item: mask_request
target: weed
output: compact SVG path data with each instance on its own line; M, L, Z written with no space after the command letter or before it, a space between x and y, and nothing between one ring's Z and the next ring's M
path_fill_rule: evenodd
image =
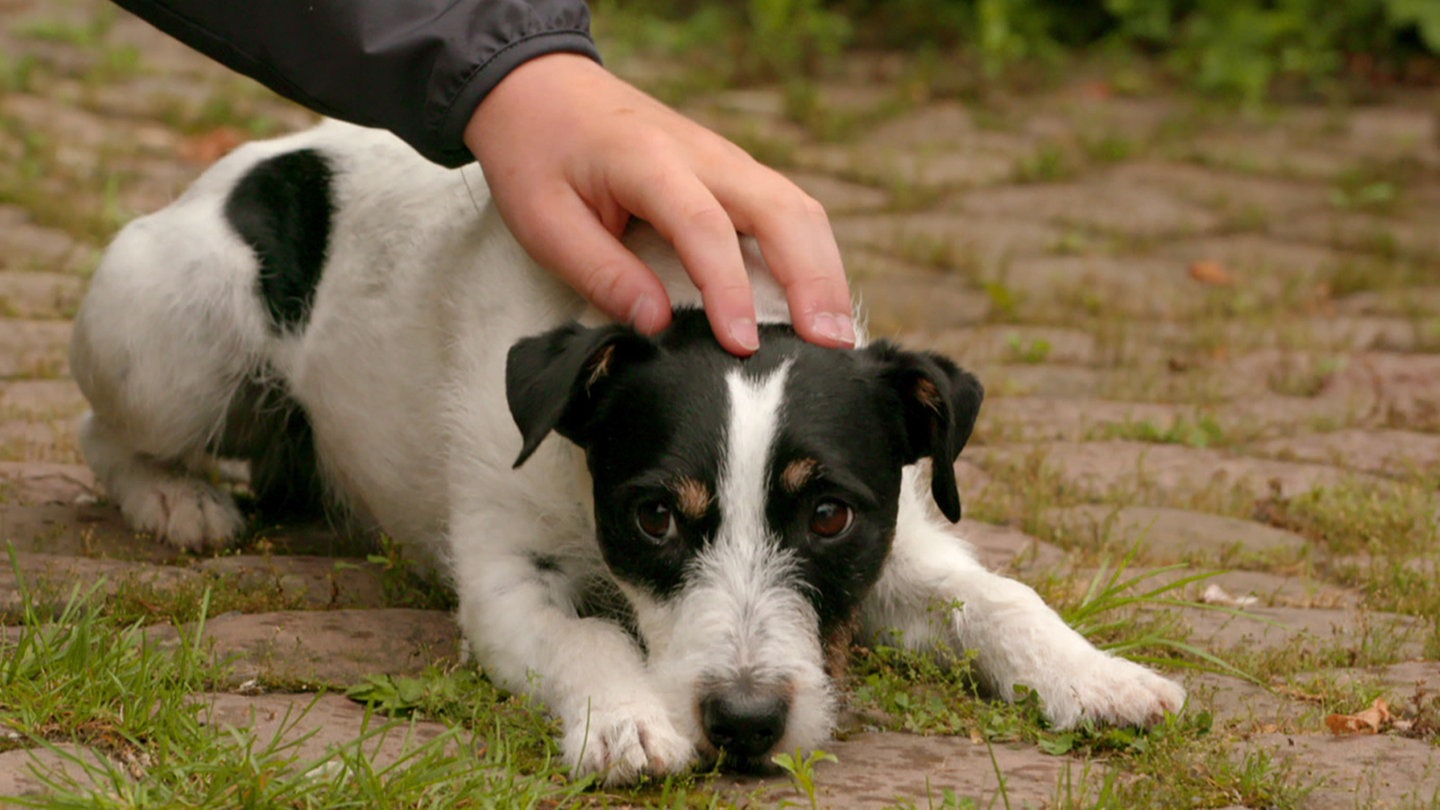
M1193 421L1183 417L1175 418L1168 427L1162 428L1147 420L1110 423L1099 426L1097 438L1134 440L1154 443L1175 444L1199 448L1219 446L1226 444L1226 433L1214 417L1208 414L1199 414Z
M1106 164L1122 162L1132 156L1136 150L1136 144L1124 135L1110 134L1082 138L1081 144L1087 158L1093 162Z
M1423 554L1433 549L1440 535L1436 522L1440 511L1440 498L1432 488L1409 482L1391 483L1383 486L1361 479L1353 479L1338 485L1315 488L1293 497L1272 499L1263 506L1262 513L1268 522L1314 539L1335 554L1364 553L1391 557Z
M772 761L789 776L796 786L806 797L813 810L818 810L820 806L814 772L815 766L822 762L838 763L838 759L832 754L817 749L808 753L798 750L793 754L781 753L772 757Z
M1008 358L1011 362L1017 362L1027 364L1042 364L1049 358L1052 348L1051 343L1047 340L1040 338L1025 340L1018 335L1013 334L1006 337L1006 346Z
M1057 182L1071 178L1080 172L1075 162L1064 148L1052 143L1047 143L1041 145L1032 155L1017 161L1013 175L1014 181L1020 183L1044 183Z
M100 45L111 30L118 17L117 9L107 6L99 6L92 10L83 23L57 19L38 19L12 27L12 32L23 38L75 46L82 48L92 48Z
M1348 367L1348 358L1342 355L1322 357L1294 354L1286 354L1282 359L1267 375L1267 386L1272 392L1283 395L1310 398L1320 395L1328 385L1333 376Z

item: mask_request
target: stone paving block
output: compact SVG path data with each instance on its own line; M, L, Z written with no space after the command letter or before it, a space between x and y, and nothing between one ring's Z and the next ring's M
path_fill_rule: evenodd
M180 552L167 544L133 532L126 526L118 510L111 505L87 504L0 505L0 544L10 543L19 551L49 554L165 562L173 561L181 556Z
M233 660L229 676L234 684L257 678L267 681L346 688L373 674L417 674L430 665L455 660L459 650L459 632L448 612L393 608L379 609L315 611L286 611L256 614L228 614L212 618L204 625L204 639L213 643L213 652L219 660Z
M832 216L883 208L889 202L889 196L884 190L845 181L828 175L804 172L786 172L787 176L805 191L824 205L828 215Z
M0 454L9 459L23 462L27 461L78 462L81 458L74 431L69 419L53 419L44 421L14 420L0 423Z
M86 503L98 497L99 490L93 474L87 465L74 463L0 461L0 503L37 505Z
M1431 431L1440 428L1440 355L1375 352L1336 354L1274 350L1261 350L1235 358L1230 366L1236 376L1263 382L1275 393L1289 395L1292 400L1314 400L1314 408L1333 411L1336 415L1348 414L1347 422L1359 421L1404 426L1414 430ZM1241 409L1262 410L1268 403L1238 403Z
M1159 563L1205 560L1231 564L1263 559L1296 560L1316 552L1312 544L1300 535L1251 521L1179 509L1137 506L1120 508L1098 505L1080 505L1048 510L1041 517L1070 536L1072 542L1096 544L1105 541L1128 548L1138 543L1137 559L1142 562Z
M199 562L193 567L198 571L231 577L244 589L263 589L301 600L311 608L368 608L383 607L387 604L381 566L362 559L347 559L304 555L282 556L243 554L217 557Z
M957 328L936 332L917 332L912 342L946 354L960 362L972 364L1028 363L1039 361L1063 365L1089 365L1097 358L1096 338L1085 330L1057 327L1000 324Z
M1153 319L1172 319L1194 314L1206 303L1204 297L1197 294L1198 285L1187 276L1187 266L1173 260L1128 256L1120 257L1097 255L1041 255L1016 258L1006 264L1001 283L1020 298L1022 313L1043 307L1045 311L1072 313L1084 306L1100 307L1110 317Z
M336 694L274 694L251 696L221 693L195 695L194 702L199 705L201 722L223 732L237 732L246 739L254 741L256 753L269 749L282 758L294 758L297 766L305 765L340 750L351 751L355 745L377 771L388 768L450 730L445 724L431 721L394 719L369 712L363 705ZM447 748L451 753L468 748L476 750L484 744L463 730Z
M926 211L909 214L852 215L836 218L832 223L842 249L867 248L903 255L918 247L929 253L939 248L949 255L979 267L986 278L996 275L1001 265L1021 256L1044 255L1063 238L1065 231L1060 227L1023 216L998 215L984 212L970 214L939 211Z
M1440 286L1415 286L1395 289L1357 292L1336 300L1334 305L1338 313L1353 315L1390 315L1419 313L1440 314Z
M1317 787L1305 797L1303 807L1307 810L1352 810L1356 808L1408 808L1433 806L1440 798L1440 762L1431 743L1390 734L1337 736L1317 734L1260 734L1242 743L1237 753L1263 752L1293 768L1301 784L1313 784Z
M36 224L24 209L8 205L0 205L0 270L35 272L36 271L75 274L91 266L96 256L94 247L81 243L62 231Z
M1322 245L1291 240L1260 233L1223 233L1165 242L1157 248L1159 254L1173 259L1184 270L1197 261L1217 261L1233 274L1238 289L1256 289L1272 295L1284 293L1284 285L1295 279L1313 279L1316 285L1338 266L1356 258L1351 253Z
M55 319L72 317L79 304L83 286L81 279L74 275L32 271L27 272L0 270L0 314L10 317L22 318Z
M1058 547L1030 536L1015 528L965 519L956 529L957 535L963 538L975 551L983 565L991 570L1009 573L1037 572L1041 573L1058 569L1065 563L1066 553Z
M1245 679L1209 672L1189 672L1183 678L1188 694L1186 712L1210 711L1218 729L1231 730L1246 734L1261 730L1290 730L1313 729L1317 721L1317 710L1314 705L1299 701Z
M1272 225L1272 233L1277 236L1385 256L1396 253L1431 258L1440 252L1440 237L1433 225L1433 213L1412 218L1329 209L1301 218L1278 221Z
M109 794L113 785L109 777L110 767L104 757L95 750L74 744L65 743L47 747L13 750L0 753L0 799L11 797L32 801L54 793L53 785L70 791L81 792L92 790L99 795Z
M1385 475L1401 475L1440 469L1440 435L1401 430L1373 429L1345 429L1327 433L1315 433L1274 439L1246 447L1247 452L1278 459L1330 464Z
M58 555L16 552L14 562L19 571L19 578L7 558L0 568L0 616L18 616L22 606L21 579L31 596L31 602L43 610L57 611L63 608L73 595L84 596L92 592L99 596L111 595L131 583L163 590L171 590L199 582L202 575L191 569L120 560L96 559Z
M1366 644L1396 654L1403 658L1417 658L1423 654L1426 624L1416 617L1377 611L1339 608L1331 609L1319 608L1263 607L1255 606L1239 612L1194 608L1166 608L1177 612L1192 630L1191 642L1204 644L1213 651L1241 648L1282 649L1302 639L1313 650L1317 644L1322 647L1355 650Z
M1162 189L1136 182L1131 178L1113 174L1109 177L1087 178L1082 182L1025 185L990 189L966 196L961 200L960 210L975 214L1001 214L1093 228L1107 233L1139 239L1194 235L1212 230L1220 224L1220 215Z
M953 790L958 797L975 799L979 807L999 806L999 778L1003 775L1005 792L1014 807L1050 806L1063 780L1073 785L1073 795L1080 795L1083 785L1104 778L1104 765L1043 754L1036 748L997 744L991 746L956 737L927 737L894 733L862 733L824 745L824 750L837 756L837 763L820 763L815 769L820 807L887 808L912 802L919 807L940 806L945 788ZM763 806L808 805L808 800L783 777L721 779L718 788L745 796L763 787Z
M1356 480L1373 482L1377 487L1385 482L1327 466L1238 457L1219 450L1130 441L1098 441L1090 442L1054 442L1035 446L1013 445L967 449L970 460L986 470L995 464L1017 464L1037 450L1044 453L1045 463L1082 492L1100 494L1121 491L1142 491L1183 499L1208 486L1237 487L1258 499L1274 494L1287 498L1321 486L1332 487Z
M67 379L48 380L20 380L0 382L0 418L49 419L62 419L73 434L79 416L88 409L88 404L73 382Z
M1406 704L1418 695L1422 700L1434 700L1440 693L1440 661L1408 661L1381 667L1331 670L1317 674L1343 688L1359 685L1379 685L1390 691L1390 702L1397 710L1404 711L1412 707Z
M1363 106L1347 111L1344 124L1345 131L1343 143L1348 151L1382 162L1394 161L1397 156L1430 156L1432 165L1436 158L1440 158L1440 124L1433 110L1403 106L1382 104L1374 106Z
M1186 143L1181 151L1183 155L1202 165L1239 172L1293 179L1333 181L1352 168L1354 161L1352 157L1325 147L1297 144L1292 134L1277 128L1252 128L1198 133Z
M947 329L977 323L985 318L990 309L989 299L956 275L944 271L912 267L898 259L866 252L857 258L853 253L846 260L851 279L852 294L860 304L871 336L902 339L908 345L915 343L919 334L928 329Z
M1194 423L1197 417L1193 406L1076 398L1012 396L987 396L977 430L981 436L987 436L993 431L1010 441L1039 442L1058 440L1080 440L1105 433L1106 428L1147 423L1164 432L1181 420Z
M72 329L70 323L62 321L26 320L11 318L0 318L0 377L23 378L58 378L68 373L68 346Z
M831 173L881 188L906 188L917 191L934 191L997 185L1013 177L1017 162L1029 156L1031 151L1026 142L989 137L972 139L964 146L932 144L917 148L864 143L857 145L820 144L798 149L791 158L799 168L812 172Z

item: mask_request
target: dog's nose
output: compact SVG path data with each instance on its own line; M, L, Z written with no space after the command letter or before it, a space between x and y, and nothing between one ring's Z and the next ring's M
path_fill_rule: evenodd
M700 706L704 730L708 739L716 748L742 760L759 758L768 753L784 734L788 712L788 702L782 697L749 690L732 689L704 697Z

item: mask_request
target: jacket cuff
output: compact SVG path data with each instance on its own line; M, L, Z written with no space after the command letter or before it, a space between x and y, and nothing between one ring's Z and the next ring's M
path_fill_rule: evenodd
M585 33L576 31L554 31L538 33L512 42L491 58L478 66L461 87L445 112L439 133L438 143L450 145L439 152L426 155L431 161L452 168L474 162L475 157L463 143L464 131L479 104L491 90L516 67L533 58L554 53L573 53L587 56L599 63L601 60L593 40Z

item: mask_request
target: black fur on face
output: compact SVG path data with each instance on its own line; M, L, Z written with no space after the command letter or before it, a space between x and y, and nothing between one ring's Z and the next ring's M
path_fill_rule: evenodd
M760 351L746 360L734 357L718 346L701 311L678 311L671 327L652 340L618 325L589 329L573 325L520 341L510 351L506 395L525 442L518 466L552 429L584 448L593 479L598 541L607 564L618 578L664 601L684 589L691 560L714 539L728 508L718 496L731 417L726 377L737 372L758 381L785 369L785 390L768 459L764 511L768 530L795 559L801 584L827 632L848 620L879 574L893 538L903 467L927 456L934 460L933 494L942 511L953 521L961 516L952 465L970 434L983 394L979 382L945 358L878 343L853 351L820 348L802 341L788 326L762 326Z

